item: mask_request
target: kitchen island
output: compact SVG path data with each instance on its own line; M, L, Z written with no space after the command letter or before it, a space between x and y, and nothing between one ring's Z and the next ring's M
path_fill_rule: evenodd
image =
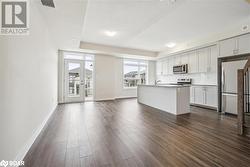
M140 103L156 108L175 115L190 113L190 86L178 85L138 85L137 91L138 101Z

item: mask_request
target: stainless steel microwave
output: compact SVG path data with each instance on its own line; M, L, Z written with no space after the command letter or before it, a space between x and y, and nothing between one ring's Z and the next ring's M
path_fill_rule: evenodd
M188 73L188 64L182 64L184 65L179 65L173 66L173 73L176 74L181 74Z

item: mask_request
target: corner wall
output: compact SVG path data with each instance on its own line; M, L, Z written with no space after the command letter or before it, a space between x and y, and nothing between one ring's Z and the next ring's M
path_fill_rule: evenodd
M115 57L112 56L102 55L99 54L95 56L95 80L94 78L95 84L94 98L96 101L103 100L111 100L115 98L115 59L116 61Z
M108 55L103 55L97 54L95 57L95 97L94 97L96 101L101 100L110 100L118 98L124 98L137 97L137 90L136 88L132 88L124 89L123 86L123 58L116 57ZM148 68L148 80L149 84L153 84L155 79L155 62L153 61L149 61Z
M33 142L48 118L57 105L57 49L53 46L48 29L48 28L34 2L31 1L30 8L30 35L26 36L0 36L0 90L0 98L1 102L0 115L0 129L1 133L0 146L0 160L21 160Z

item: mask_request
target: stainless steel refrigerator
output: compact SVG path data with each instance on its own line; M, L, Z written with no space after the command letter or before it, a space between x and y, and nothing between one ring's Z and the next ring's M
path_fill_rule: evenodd
M239 69L243 69L247 61L248 60L242 60L238 61L224 62L222 64L222 89L221 87L222 93L222 112L226 113L237 114L237 70Z

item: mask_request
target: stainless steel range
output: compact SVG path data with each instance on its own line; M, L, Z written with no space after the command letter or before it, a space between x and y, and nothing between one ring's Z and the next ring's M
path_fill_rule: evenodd
M177 80L177 84L188 85L190 85L192 83L192 79L190 78L178 78Z

